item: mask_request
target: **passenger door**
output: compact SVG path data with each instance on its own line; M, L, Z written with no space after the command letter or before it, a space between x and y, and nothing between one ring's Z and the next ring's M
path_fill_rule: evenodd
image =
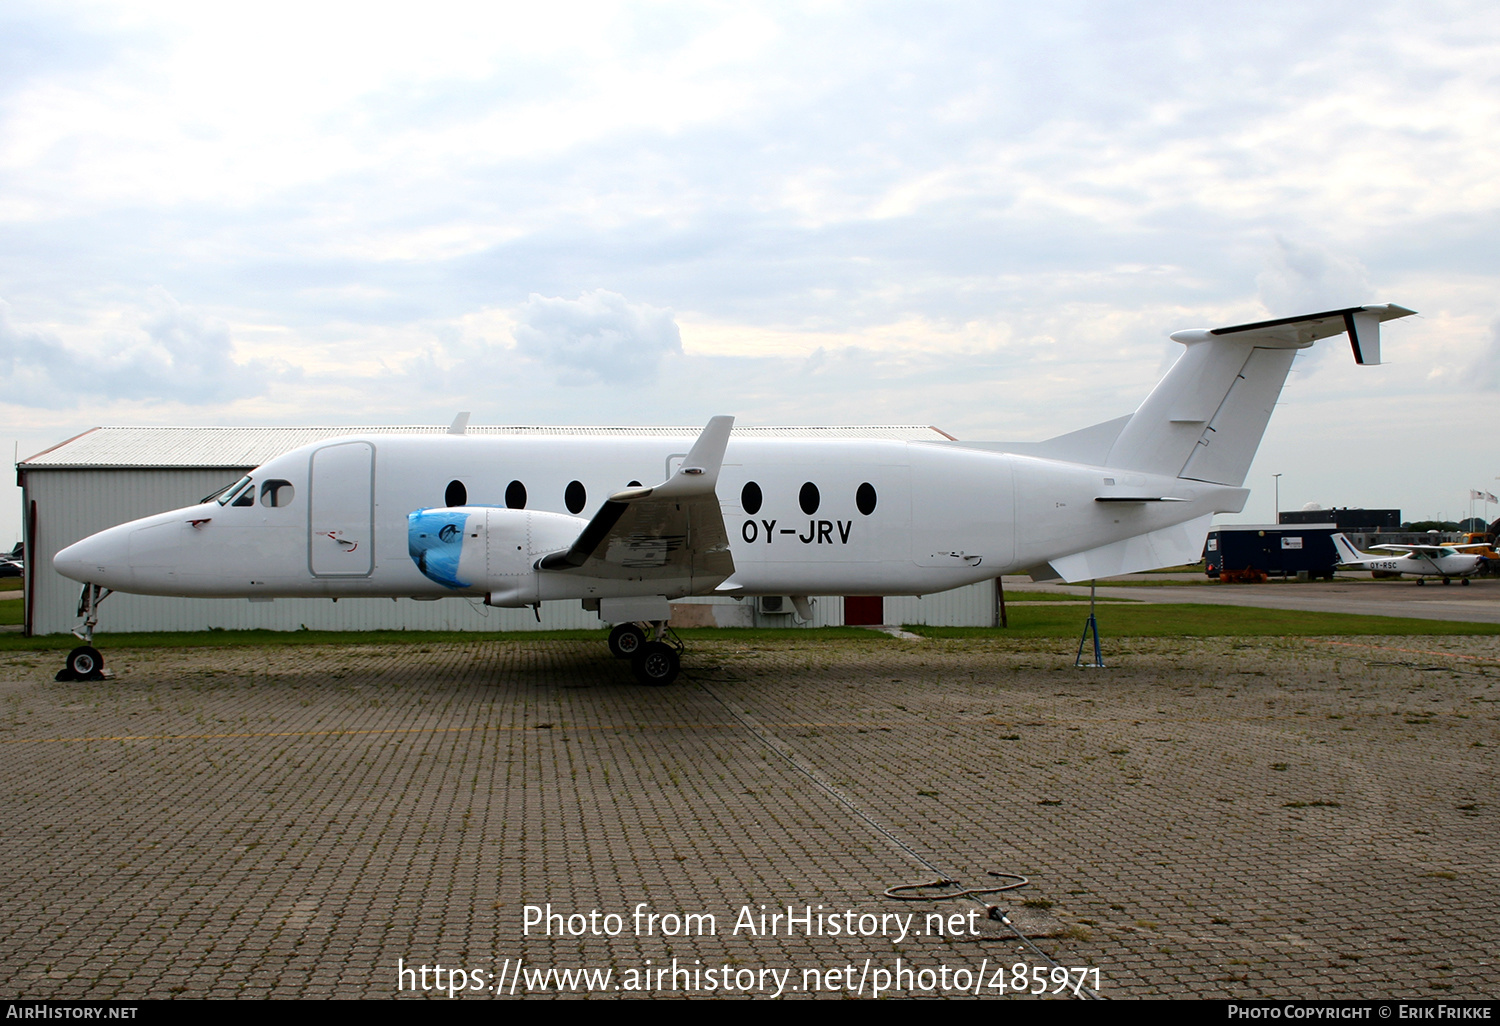
M334 444L314 451L311 462L309 488L309 562L311 573L318 577L356 577L371 575L373 568L374 484L374 449L371 443L360 441Z

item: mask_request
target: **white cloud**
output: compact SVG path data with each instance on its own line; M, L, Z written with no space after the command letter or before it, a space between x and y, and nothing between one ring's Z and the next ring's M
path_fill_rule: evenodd
M1474 387L1484 392L1493 392L1500 391L1500 319L1491 324L1483 349L1470 368Z
M1374 301L1368 270L1356 259L1338 257L1315 245L1296 243L1279 235L1266 267L1256 279L1260 297L1268 312L1274 316L1288 316L1361 305Z
M644 304L632 304L618 294L597 288L573 300L532 295L517 312L513 334L518 352L557 371L560 383L593 382L633 382L654 377L664 355L682 352L680 332L671 311Z
M163 289L155 288L147 295L148 307L135 330L110 332L86 349L69 345L53 333L15 325L9 304L0 299L0 369L6 382L7 401L15 405L53 408L75 406L94 400L143 400L206 407L263 393L274 378L296 378L296 371L272 367L262 360L236 361L227 325L182 306Z

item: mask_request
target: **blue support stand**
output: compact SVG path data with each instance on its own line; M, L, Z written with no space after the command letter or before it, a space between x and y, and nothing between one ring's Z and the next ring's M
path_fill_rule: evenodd
M1090 613L1081 637L1075 662L1075 667L1082 668L1104 668L1100 640L1095 612L1095 597L1096 581L1091 581L1090 602ZM1083 662L1084 649L1092 634L1093 648L1093 661L1088 663Z

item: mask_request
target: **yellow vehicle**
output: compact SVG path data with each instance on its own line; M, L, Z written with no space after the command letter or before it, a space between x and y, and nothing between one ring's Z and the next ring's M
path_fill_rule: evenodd
M1471 553L1482 557L1485 561L1481 569L1480 574L1493 574L1500 573L1500 553L1494 548L1495 536L1487 532L1466 532L1465 537L1467 544L1482 544L1486 547L1467 549Z

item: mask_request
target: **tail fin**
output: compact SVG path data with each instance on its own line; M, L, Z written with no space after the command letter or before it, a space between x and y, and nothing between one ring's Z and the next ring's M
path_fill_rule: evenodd
M1342 533L1336 533L1332 535L1332 540L1338 555L1340 564L1359 563L1365 561L1366 557L1356 549L1346 536Z
M1318 339L1347 333L1359 364L1379 363L1379 323L1415 312L1392 304L1351 308L1223 328L1182 330L1170 336L1188 348L1122 429L1104 465L1239 487L1248 471L1297 350L1311 346Z

